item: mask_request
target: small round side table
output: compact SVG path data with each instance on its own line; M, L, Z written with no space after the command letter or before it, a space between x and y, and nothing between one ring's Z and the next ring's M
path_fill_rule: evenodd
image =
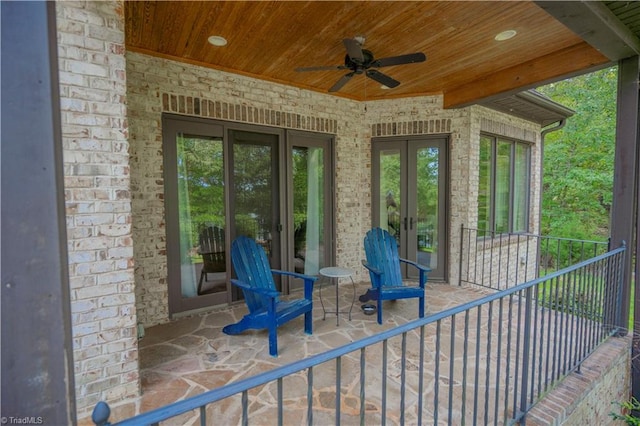
M348 313L350 322L351 320L351 313L355 300L355 283L353 279L354 271L350 269L341 267L326 267L319 270L319 274L335 282L336 303L336 307L335 311L327 311L325 308L322 297L322 286L320 286L319 294L320 300L323 310L323 320L326 319L326 314L331 313L335 313L337 318L336 323L339 326L339 315ZM349 311L340 311L339 306L339 292L338 290L340 278L347 278L347 277L351 279L353 290L352 302Z

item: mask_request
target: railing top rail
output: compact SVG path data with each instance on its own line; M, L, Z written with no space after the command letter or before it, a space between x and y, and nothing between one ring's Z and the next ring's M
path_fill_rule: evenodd
M185 400L175 402L169 406L162 407L120 422L118 425L130 425L153 424L237 394L323 363L413 330L425 326L510 295L514 294L543 282L560 276L594 263L616 255L625 251L627 247L623 246L542 277L478 299L407 323L320 354L314 355L237 382L230 383L222 387L208 391Z
M561 241L570 241L580 243L594 244L603 245L607 245L609 241L586 240L570 238L562 237L549 236L545 235L522 232L511 232L499 233L492 231L483 229L464 227L463 225L462 229L464 230L475 231L484 235L493 235L497 237L504 236L518 236L535 237L543 239L551 239Z

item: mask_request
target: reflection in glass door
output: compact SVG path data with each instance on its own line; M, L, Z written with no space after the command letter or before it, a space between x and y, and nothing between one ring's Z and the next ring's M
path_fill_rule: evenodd
M231 154L231 174L230 212L233 222L233 238L242 235L255 239L258 244L264 248L272 268L280 269L280 226L277 155L278 135L234 130L230 130Z
M373 215L374 225L385 229L397 239L400 256L432 268L429 278L444 279L446 239L445 203L446 167L446 139L439 138L426 140L374 141L373 150Z
M226 292L226 263L224 233L225 223L223 150L222 139L182 134L177 136L177 167L181 286L181 296L187 298L205 294Z
M289 143L292 197L292 222L293 248L289 257L292 261L295 272L311 275L317 275L320 269L330 264L332 256L331 226L332 214L332 207L330 173L326 171L330 163L330 138L322 135L311 136L307 134L288 132ZM292 280L290 288L298 288L302 284Z

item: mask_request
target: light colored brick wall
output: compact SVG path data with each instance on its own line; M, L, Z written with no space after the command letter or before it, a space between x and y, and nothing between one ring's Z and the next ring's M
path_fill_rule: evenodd
M133 267L133 254L126 103L123 6L121 2L56 2L65 190L75 374L77 411L80 419L100 400L116 401L139 395L139 385Z
M368 279L359 264L363 256L362 237L371 226L371 137L399 135L444 134L450 136L449 227L449 282L457 282L459 250L460 224L473 222L476 213L478 141L483 122L506 136L527 135L541 129L538 125L480 107L444 111L441 96L430 96L411 99L359 102L344 99L136 53L127 53L128 97L130 116L134 233L136 260L136 294L140 321L149 326L168 321L166 256L163 197L161 114L165 112L332 133L336 135L335 155L336 215L336 259L338 264L353 268L357 271L357 279Z

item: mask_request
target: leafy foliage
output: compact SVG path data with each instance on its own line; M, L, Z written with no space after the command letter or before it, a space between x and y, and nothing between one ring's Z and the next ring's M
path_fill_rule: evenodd
M615 420L619 420L624 421L627 425L634 426L640 426L640 419L631 413L640 411L640 402L636 399L632 397L631 401L626 401L621 403L617 403L622 410L622 414L610 413L610 416Z
M554 100L574 110L576 114L567 120L567 124L562 130L548 134L545 141L543 195L541 234L583 239L606 239L609 234L609 221L612 199L615 142L617 67L612 67L589 74L550 84L536 89Z

